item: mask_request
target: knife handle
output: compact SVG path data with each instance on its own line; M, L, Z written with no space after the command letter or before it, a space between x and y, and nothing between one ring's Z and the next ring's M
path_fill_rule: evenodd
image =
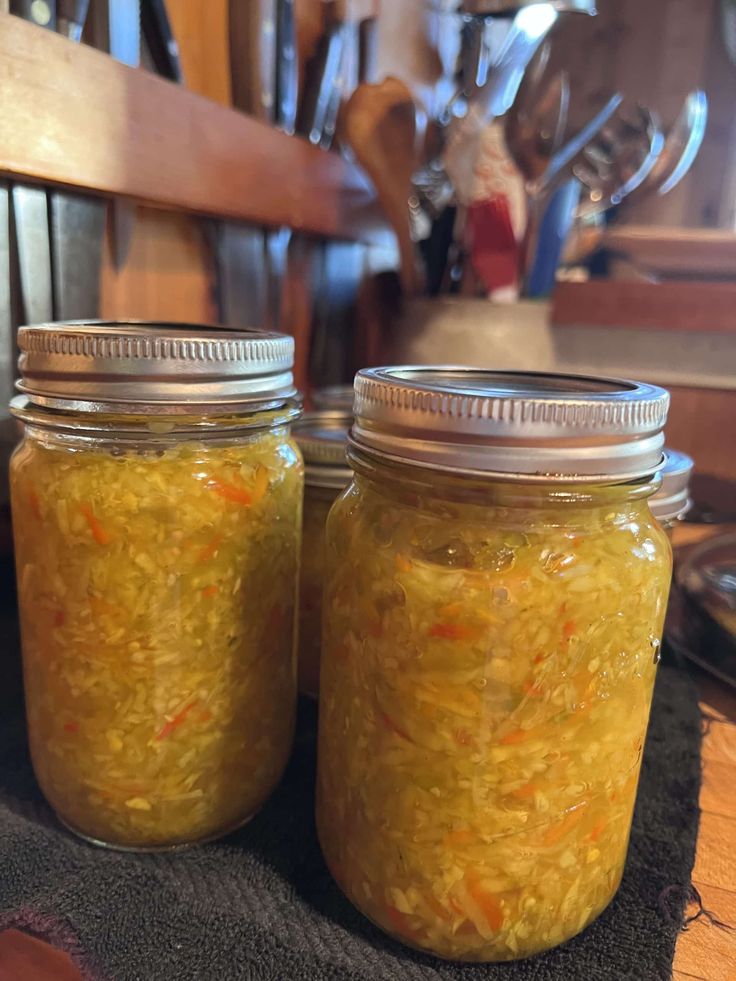
M56 0L10 0L10 13L18 16L41 27L56 31Z

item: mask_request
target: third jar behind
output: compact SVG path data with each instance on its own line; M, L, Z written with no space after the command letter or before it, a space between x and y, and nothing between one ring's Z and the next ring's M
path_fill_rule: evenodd
M321 620L324 573L324 541L327 516L337 497L350 482L352 472L346 460L347 433L352 421L352 413L344 410L323 410L306 414L294 427L294 435L305 460L305 493L303 515L303 540L300 577L298 679L300 693L317 698L319 689L321 634Z

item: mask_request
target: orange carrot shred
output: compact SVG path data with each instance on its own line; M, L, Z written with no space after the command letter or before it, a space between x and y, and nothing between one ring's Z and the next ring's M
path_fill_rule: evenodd
M592 842L596 842L605 829L608 823L609 822L605 819L597 823L593 828L589 834L588 839Z
M433 625L429 631L429 636L444 639L457 641L471 639L477 636L477 629L461 624L454 623L438 622Z
M197 562L202 563L209 561L216 555L219 548L223 541L223 535L216 535L208 544L201 548L197 555Z
M95 516L90 505L85 502L79 504L79 509L85 518L91 531L93 537L97 544L104 546L110 544L112 540L112 536L107 532L99 521Z
M513 730L505 735L499 740L502 745L513 745L523 741L529 736L529 730L518 729L517 730Z
M182 708L178 714L173 717L170 721L167 721L156 736L155 740L159 742L164 740L175 731L184 722L186 718L197 703L196 699Z
M80 727L78 722L66 722L63 727L64 731L70 734L74 734L78 733Z
M543 693L543 689L538 683L528 680L524 682L522 687L525 694L531 697L536 697L534 698L542 697Z
M203 598L210 598L219 592L219 586L215 584L211 584L201 590Z
M387 905L386 908L388 918L393 930L400 935L409 937L413 937L417 935L417 931L411 926L406 915L394 907Z
M543 844L548 846L559 843L581 820L585 812L586 806L583 804L566 814L562 821L548 829L543 838Z
M525 799L533 796L536 790L535 783L529 782L511 792L513 796L521 799Z
M492 894L483 889L481 885L473 875L466 873L466 885L472 898L483 914L490 928L495 931L501 930L504 920L504 915L499 900Z
M384 727L389 731L394 733L409 742L413 742L410 736L396 724L390 716L382 710L379 714Z
M569 639L573 636L576 631L576 625L574 620L570 619L571 620L566 621L562 629L564 639Z
M31 512L38 520L42 519L39 496L34 489L30 490L28 495Z
M397 571L404 573L410 572L412 568L412 562L404 556L400 554L396 554L395 559L395 567Z
M66 620L65 612L61 611L56 611L54 615L53 621L54 627L60 627L64 625Z
M253 501L253 496L251 492L243 487L214 478L208 478L205 485L206 487L225 500L234 503L245 506L249 506Z

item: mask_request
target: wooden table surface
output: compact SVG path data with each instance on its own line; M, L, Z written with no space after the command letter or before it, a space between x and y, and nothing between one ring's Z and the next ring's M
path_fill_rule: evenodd
M701 815L696 858L692 879L706 910L719 921L734 927L730 930L717 926L704 915L689 925L678 941L674 963L673 980L678 981L736 981L736 690L702 672L696 675L700 688L704 725L702 749L702 781L700 797ZM676 545L685 545L703 537L697 528L685 525L679 530ZM693 903L688 912L695 914L699 908Z

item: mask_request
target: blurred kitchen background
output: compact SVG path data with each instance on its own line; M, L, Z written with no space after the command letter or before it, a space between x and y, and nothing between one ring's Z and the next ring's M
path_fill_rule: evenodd
M20 322L96 317L208 322L284 330L297 338L297 380L309 403L313 388L347 382L357 367L391 361L445 362L629 376L665 384L674 396L667 443L694 456L704 506L714 517L729 506L727 480L736 474L736 0L465 0L90 0L0 0L0 402L13 391L12 333Z

